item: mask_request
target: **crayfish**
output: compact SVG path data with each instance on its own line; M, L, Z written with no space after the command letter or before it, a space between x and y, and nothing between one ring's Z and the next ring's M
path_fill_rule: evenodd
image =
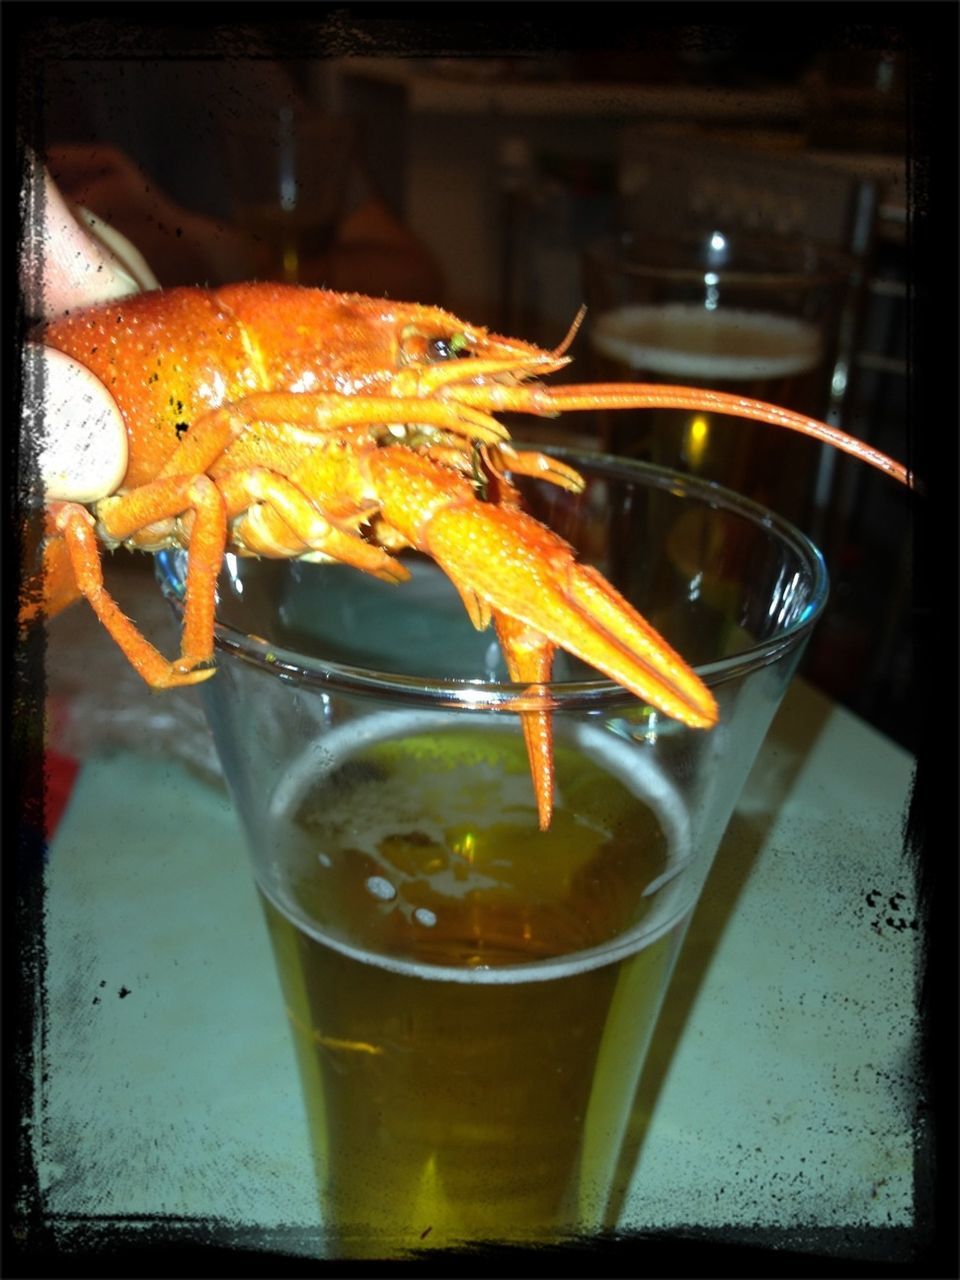
M833 427L761 402L719 393L670 386L618 384L544 386L537 380L566 366L569 339L552 352L472 326L437 308L274 284L244 284L211 290L175 289L139 295L68 314L45 324L36 337L101 381L117 403L116 434L91 440L84 422L56 423L90 465L66 476L42 470L46 507L42 597L23 614L55 613L82 595L139 674L154 688L193 684L213 676L215 585L223 555L330 558L395 583L410 576L394 553L409 546L432 557L455 584L475 627L495 624L512 680L534 686L549 682L553 653L561 646L666 714L701 729L717 722L716 701L695 673L594 568L578 563L569 545L523 511L511 475L533 476L576 493L583 485L574 469L539 452L514 450L496 411L552 416L564 411L653 407L710 410L805 432L910 483L906 468ZM183 546L189 553L180 657L167 661L121 611L104 586L99 548L122 545L146 551ZM542 828L551 821L553 777L549 712L535 709L521 712Z

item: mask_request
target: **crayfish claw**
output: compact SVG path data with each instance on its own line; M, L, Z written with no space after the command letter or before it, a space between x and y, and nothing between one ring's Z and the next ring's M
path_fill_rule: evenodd
M527 691L528 700L536 701L539 691L536 686L549 683L556 647L538 632L503 613L494 612L494 622L498 638L511 680L532 685ZM538 820L541 831L548 830L552 818L554 781L553 742L550 707L545 707L519 711L538 809Z
M716 701L694 672L642 616L594 569L577 563L569 545L526 513L481 503L444 508L434 513L420 543L463 590L470 587L495 609L540 634L554 646L565 649L663 712L693 727L705 728L717 723Z
M559 647L576 656L662 712L696 729L714 726L719 715L714 697L695 673L642 616L594 568L577 563L568 544L523 511L482 502L463 502L433 510L421 531L418 545L434 558L452 580L466 602L472 592L492 608L511 678L534 686L548 683L553 652ZM549 707L532 706L521 711L542 827L549 823L552 803L553 771ZM538 689L530 690L535 705Z
M212 677L216 672L216 667L212 659L201 663L192 664L184 660L178 660L171 663L168 675L161 673L151 681L151 687L163 689L181 687L187 687L201 683Z

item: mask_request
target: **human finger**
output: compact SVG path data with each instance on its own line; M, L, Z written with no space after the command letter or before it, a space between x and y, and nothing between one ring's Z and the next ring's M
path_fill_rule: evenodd
M157 285L149 269L130 244L115 234L103 234L103 223L94 232L88 222L77 218L44 168L34 159L28 173L28 213L21 264L21 279L29 309L36 317L49 318L66 310L129 295Z

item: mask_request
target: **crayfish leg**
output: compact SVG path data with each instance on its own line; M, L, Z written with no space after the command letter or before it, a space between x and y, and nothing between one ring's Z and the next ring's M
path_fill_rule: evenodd
M77 582L69 551L62 534L58 532L48 512L48 528L42 542L40 574L26 578L19 608L19 622L26 627L40 616L51 618L82 598Z
M255 554L273 558L284 558L316 553L366 572L385 581L398 583L409 579L409 571L381 548L336 527L295 483L265 467L251 467L228 473L218 478L217 483L226 504L227 516L236 520L232 531L232 542Z
M226 507L215 482L205 475L168 477L101 501L94 509L108 539L119 543L158 522L174 517L186 517L190 525L181 658L158 668L153 658L145 655L145 648L156 652L134 627L132 638L118 622L108 605L101 620L148 683L155 687L170 687L206 678L209 673L195 670L213 659L216 583L226 544ZM90 540L82 532L76 513L85 509L75 508L74 513L59 517L57 525L66 536L74 559L78 585L100 616L96 602L103 592L98 554L94 560L85 544ZM139 652L146 665L142 671L132 654ZM119 636L122 632L132 648L130 653ZM112 618L117 631L113 631L107 617ZM98 583L90 576L95 567Z
M501 442L495 449L496 464L493 457L494 450L488 450L487 455L496 470L505 469L515 475L523 475L548 482L571 493L582 493L585 487L584 480L577 471L560 460L538 451L526 449L519 451Z
M212 667L187 670L166 660L122 611L104 585L99 547L90 513L80 504L65 504L58 510L57 525L70 559L78 593L88 601L97 617L135 670L153 688L164 688L195 684L215 674ZM212 652L212 625L210 647Z

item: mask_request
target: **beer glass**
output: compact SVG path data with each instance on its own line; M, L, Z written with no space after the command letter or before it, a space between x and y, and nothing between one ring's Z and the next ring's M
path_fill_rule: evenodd
M412 556L410 583L387 585L341 565L226 557L219 585L216 675L200 687L233 798L245 829L295 1045L315 1155L319 1200L330 1255L392 1257L443 1244L556 1241L605 1228L644 1054L680 944L735 801L826 596L826 573L816 547L782 519L714 485L634 462L558 450L587 480L580 496L519 477L527 507L595 564L697 668L718 699L720 723L709 733L684 728L562 652L545 693L551 703L556 756L555 812L548 831L540 831L521 725L524 688L509 683L492 630L474 631L455 588L431 561ZM160 581L176 608L182 598L186 555L167 551L159 556Z
M292 284L317 284L317 264L330 247L344 204L356 148L356 133L353 124L345 118L318 114L301 107L281 106L259 117L235 117L225 137L233 219L262 245L261 276Z
M846 392L856 276L855 259L803 241L785 241L713 230L665 238L627 234L609 237L587 247L584 260L584 288L593 377L599 381L639 381L710 388L770 402L822 419L839 422ZM804 526L809 522L814 504L818 451L793 436L758 431L754 424L710 412L645 411L599 414L601 444L608 451L707 476L752 497Z

